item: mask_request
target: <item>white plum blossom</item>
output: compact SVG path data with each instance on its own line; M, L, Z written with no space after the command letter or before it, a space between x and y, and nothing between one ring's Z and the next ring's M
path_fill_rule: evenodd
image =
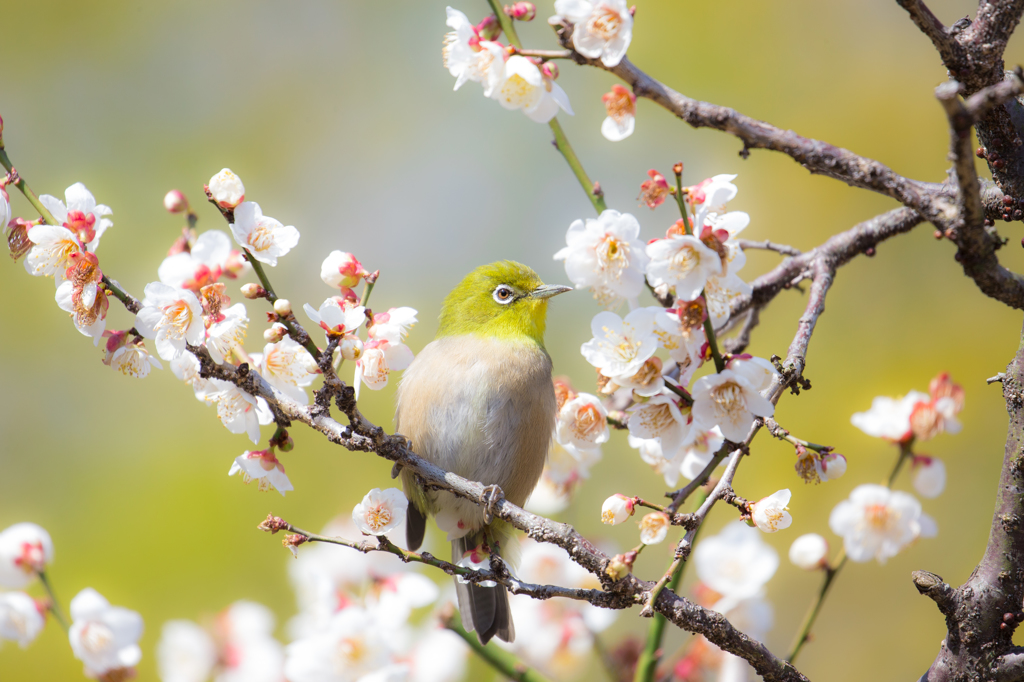
M810 533L798 537L792 544L789 551L789 560L798 567L805 570L816 570L828 565L829 544L826 539L819 534Z
M66 205L58 199L50 195L42 195L38 198L59 224L70 231L86 251L95 252L103 234L114 223L106 217L112 213L111 209L105 205L97 204L95 198L80 181L67 188L65 192ZM29 235L33 242L38 243L33 237L30 229Z
M607 441L610 435L607 419L607 411L597 397L590 394L581 393L566 402L558 412L555 428L555 437L559 444L571 451L578 449L590 450Z
M614 84L609 93L604 94L602 98L608 114L601 126L601 134L610 141L620 141L628 137L634 132L635 126L636 102L636 95L631 92L621 85Z
M654 331L655 308L639 308L630 312L624 319L609 311L602 311L595 316L591 323L591 330L594 338L582 345L581 353L588 362L600 370L601 374L614 380L620 377L627 378L634 376L656 352L658 344Z
M391 666L386 633L373 620L370 614L358 607L353 606L338 612L331 620L326 629L287 645L284 669L285 677L291 682L388 682L404 680L405 666Z
M35 276L55 277L58 283L64 279L64 274L70 265L70 254L81 252L81 246L76 236L65 227L44 224L34 226L28 229L27 235L33 245L29 251L24 262L25 267L28 273Z
M651 285L655 287L666 285L674 288L677 296L684 300L694 300L703 292L709 277L725 275L722 260L718 252L709 247L700 239L692 235L682 235L674 234L666 238L654 240L646 246L646 254L651 259L646 269L646 276Z
M922 512L921 505L912 495L876 484L862 484L852 491L849 498L839 503L830 513L829 524L834 533L843 537L845 550L851 561L864 562L875 559L882 564L920 537L934 537L937 533L937 527L933 519Z
M318 310L307 303L303 307L308 317L328 334L339 335L357 330L366 320L365 307L343 301L336 297L332 297L325 300Z
M253 480L257 481L259 491L277 490L283 497L287 491L294 490L283 466L272 451L267 450L247 451L235 458L228 472L229 477L241 472L243 480L246 484Z
M685 455L680 467L681 474L688 479L692 480L696 478L710 462L725 440L720 428L716 426L709 428L699 428L695 425L691 429L691 441L685 450Z
M692 393L694 401L692 409L693 418L701 423L718 425L724 437L734 442L742 442L746 437L753 423L755 416L770 417L774 414L774 405L761 395L760 391L767 387L775 370L771 365L759 359L745 359L737 358L730 361L726 369L719 373L702 377L694 383Z
M374 488L364 496L363 500L353 508L352 517L353 521L361 532L368 535L383 535L404 522L408 506L408 500L400 490L393 488L382 490L378 488Z
M334 249L324 260L321 267L321 279L330 287L341 289L349 289L356 286L362 278L369 274L358 259L353 254Z
M230 433L247 434L254 444L260 442L260 425L270 424L274 419L265 400L246 393L230 382L210 378L203 387L205 394L196 393L199 398L216 402L218 417Z
M555 0L555 12L573 24L573 45L577 52L591 59L600 58L605 67L613 67L618 65L627 52L632 36L633 17L625 0Z
M499 80L491 95L503 107L510 110L520 109L530 119L539 123L546 123L554 117L560 108L572 116L573 112L568 97L562 88L551 79L545 76L539 67L530 60L520 55L513 55L506 60Z
M692 301L679 301L676 308L668 309L658 309L655 319L656 325L654 332L661 346L667 350L671 359L683 366L685 374L680 376L680 383L686 383L700 365L703 347L707 341L703 320L707 317L706 306L701 300Z
M164 623L156 652L159 675L162 682L205 682L210 678L217 663L217 650L214 641L202 627L188 620L172 620Z
M223 363L235 348L240 348L244 343L247 333L249 321L244 303L237 303L221 311L221 319L210 325L206 332L206 345L212 359L217 363Z
M294 226L286 226L273 218L264 216L259 205L254 202L242 202L234 211L235 222L229 226L233 236L238 244L249 251L256 260L276 267L277 258L285 255L298 244L300 234Z
M930 399L929 395L916 391L912 391L899 399L882 396L874 398L868 411L853 414L851 418L852 424L868 435L896 442L905 441L912 436L910 420L911 414L918 403L927 403Z
M281 645L272 636L275 624L274 614L266 607L257 603L246 601L237 601L219 614L216 621L217 637L223 648L219 657L220 667L215 682L280 682L283 678L284 653Z
M467 658L470 650L464 641L452 631L442 628L431 628L418 637L416 645L409 662L410 670L409 682L457 682L464 679L467 666Z
M116 670L131 668L139 663L142 653L137 643L143 633L143 621L138 613L122 607L114 607L94 589L86 588L73 598L70 604L72 622L68 635L74 656L84 663L86 676L95 678Z
M231 246L231 239L225 232L218 230L210 230L200 235L189 250L176 253L165 258L158 269L158 278L160 282L176 288L185 288L197 292L201 287L216 282L226 271L232 276L238 276L251 266L246 262L241 260L239 254Z
M791 498L791 493L789 489L783 489L750 505L751 520L758 529L767 533L773 533L788 528L793 522L787 506Z
M135 317L135 327L143 337L154 339L158 355L165 360L171 361L186 352L186 344L198 345L205 339L206 331L202 315L202 306L195 294L188 290L171 287L160 282L152 282L145 287L142 308Z
M680 407L679 400L674 394L662 393L634 406L631 410L627 425L631 436L642 439L658 439L663 453L675 453L689 443L691 432L688 413L684 414Z
M409 366L414 358L412 351L405 345L401 343L393 343L384 339L376 339L367 342L363 347L363 351L356 363L354 377L355 396L358 400L361 383L365 385L372 390L380 390L387 385L390 373L394 370L404 370Z
M313 382L317 375L317 366L315 361L306 349L291 338L286 336L276 343L267 344L262 354L251 354L250 358L262 377L274 388L301 405L307 405L310 400L305 388Z
M566 237L567 246L556 253L553 259L564 261L567 275L576 288L590 288L602 305L611 306L623 299L634 303L644 288L645 272L649 260L643 244L639 239L640 226L635 217L630 214L609 209L602 212L597 219L577 220L570 225Z
M33 523L25 522L15 524L0 532L0 586L19 590L30 584L53 560L54 550L51 538L45 529Z
M207 187L213 199L221 208L232 209L238 206L244 199L245 189L241 179L228 168L224 168L210 179Z
M764 586L776 572L779 564L778 553L763 541L759 532L741 521L733 521L724 527L717 535L706 538L694 547L693 559L697 574L701 581L723 597L713 608L723 612L743 600L760 595Z
M467 80L483 84L485 97L491 97L502 78L504 65L505 55L501 44L492 41L480 40L472 24L464 13L451 7L447 7L447 26L455 30L445 35L442 53L444 66L456 80L454 90L458 90Z
M725 277L710 276L705 284L704 295L707 304L708 314L714 327L718 328L726 322L730 316L731 305L734 300L742 296L749 296L752 292L752 287L733 272L729 272Z
M375 313L368 331L368 336L372 339L378 339L385 340L391 343L400 343L405 339L411 329L417 322L417 311L410 307L390 308L387 312Z
M694 219L695 231L699 233L705 224L708 214L722 214L725 210L725 205L737 195L738 189L732 182L737 176L733 174L720 174L704 180L694 186L687 188L687 200L694 212Z
M150 354L141 339L136 339L115 350L111 356L110 366L125 375L137 378L143 378L147 376L152 368L163 369L161 363Z
M634 504L633 499L620 494L614 494L606 499L602 506L602 512L601 517L602 523L610 525L617 525L623 522L633 515L634 511Z
M98 345L106 328L106 315L109 305L106 299L106 294L99 290L96 282L89 282L83 287L78 287L76 282L65 280L58 285L55 294L55 300L59 308L72 314L73 323L80 333L93 339L94 345Z
M671 525L667 514L663 512L653 512L647 514L641 519L640 526L640 539L642 543L649 545L657 544L661 542L666 538L668 530Z
M912 482L915 490L923 497L930 499L936 498L943 492L946 482L946 469L942 459L928 456L915 456L913 464L913 473Z
M25 648L34 641L45 625L44 609L30 596L22 592L5 592L0 594L0 640L8 640L17 642L21 648Z

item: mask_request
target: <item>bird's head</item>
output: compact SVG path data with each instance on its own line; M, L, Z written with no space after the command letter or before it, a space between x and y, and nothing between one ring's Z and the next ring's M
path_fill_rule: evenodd
M571 286L545 285L531 268L513 261L500 261L479 267L465 277L445 299L440 318L438 337L471 334L514 340L532 339L542 346L548 298L570 290Z

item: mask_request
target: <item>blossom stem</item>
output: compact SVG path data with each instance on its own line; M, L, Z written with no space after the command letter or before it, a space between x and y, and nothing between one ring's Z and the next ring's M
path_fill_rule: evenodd
M680 210L686 234L693 235L693 231L687 213L683 196L682 177L682 164L680 163L675 165L673 169L676 180L676 188L675 197Z
M528 666L512 654L496 647L481 645L476 636L466 631L463 627L458 611L453 609L450 616L442 619L442 625L461 637L476 654L501 675L516 682L549 682L548 678Z
M653 682L657 665L660 661L662 653L661 647L667 619L661 613L655 613L649 628L644 648L637 661L634 677L634 682ZM674 592L678 589L686 563L682 558L676 558L666 574L670 576L666 586ZM696 508L700 507L706 499L706 494L698 498ZM651 605L658 598L652 590ZM694 541L700 530L699 526L694 535Z
M367 304L370 296L375 284L375 282L366 281L364 287L364 291L359 305L365 307Z
M309 352L314 359L319 360L320 356L320 351L310 338L303 328L291 319L279 318L280 322L288 329L289 335ZM243 247L243 251L259 280L261 285L266 291L266 298L272 305L278 298L260 262L254 258L249 250Z
M121 301L128 310L133 313L138 313L141 308L139 301L127 293L105 275L101 278L105 288L116 298Z
M793 663L800 650L810 637L810 632L832 584L835 578L846 563L848 558L844 549L839 553L833 567L826 567L825 579L817 597L807 613L799 631L792 645L791 652L786 659L789 663ZM900 454L886 482L886 487L891 488L894 481L906 460L912 457L912 451L913 439L905 443L900 443Z
M725 363L719 350L714 327L711 321L710 316L704 320L704 327L709 347L713 357L717 372L720 373L725 370Z
M595 184L591 181L565 135L557 118L553 117L548 123L554 133L556 146L565 158L584 191L598 213L603 212L607 207L603 195L598 193Z
M825 599L836 577L847 561L845 550L841 550L835 567L825 567L825 577L816 599L807 613L795 639L790 653L787 658L787 662L792 663L810 637L810 631L821 609Z
M59 224L51 213L42 204L35 193L29 187L23 177L19 174L16 181L11 184L18 188L46 222L51 225L57 225ZM5 150L1 138L0 141L0 164L10 173L14 173L14 167Z
M38 574L41 582L50 598L50 602L48 608L53 615L67 633L69 629L68 621L61 610L53 589L45 571L39 571Z
M607 208L602 194L597 192L595 184L591 181L569 142L557 118L553 117L548 123L555 137L555 145L567 162L597 212L601 213ZM497 0L487 0L509 42L517 51L522 51L522 44L518 36L512 19L504 13L502 6Z
M675 385L668 381L665 381L664 384L667 389L683 399L684 402L688 405L693 405L693 398L686 390L679 386Z
M572 59L572 52L568 50L539 50L517 49L517 54L530 57L538 57L545 60L558 59Z

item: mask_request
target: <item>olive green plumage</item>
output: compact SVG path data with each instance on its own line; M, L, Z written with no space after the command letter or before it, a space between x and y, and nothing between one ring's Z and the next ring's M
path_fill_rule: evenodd
M544 284L529 267L507 260L474 269L444 300L437 338L422 350L404 374L399 388L396 424L398 431L412 440L414 451L446 470L483 484L500 486L507 500L522 507L542 473L555 418L555 400L551 379L551 361L542 344L548 299L571 288ZM476 504L443 491L424 491L407 470L403 472L403 484L410 503L406 533L411 550L422 544L426 515L438 516L438 524L452 536L453 561L458 561L464 553L484 543L507 559L515 552L513 530L499 521L485 526L482 510ZM464 624L485 643L495 635L508 642L515 638L505 588L456 584Z

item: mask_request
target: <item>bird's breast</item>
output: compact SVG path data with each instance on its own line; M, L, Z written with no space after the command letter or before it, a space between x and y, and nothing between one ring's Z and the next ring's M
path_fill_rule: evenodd
M396 423L398 431L412 440L415 451L445 469L469 479L500 486L509 500L518 505L523 505L541 475L555 419L555 400L551 379L551 361L544 349L532 341L515 341L466 335L445 337L435 340L422 351L406 371L400 384Z

